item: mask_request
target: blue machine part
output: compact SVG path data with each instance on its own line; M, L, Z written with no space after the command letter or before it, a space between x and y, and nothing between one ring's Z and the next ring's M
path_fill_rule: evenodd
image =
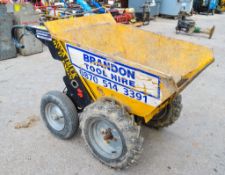
M80 5L83 9L85 12L92 12L92 9L90 5L84 0L77 0L76 3ZM101 5L101 4L94 0L90 0L90 4L98 9L97 12L100 13L105 13L106 11L105 10Z
M99 13L105 13L106 11L105 10L100 3L94 0L92 0L90 1L91 5L92 5L97 8Z
M64 8L67 8L68 6L66 2L66 0L60 0L61 3L64 3Z
M88 3L84 0L77 0L76 3L80 5L83 9L85 12L92 12L92 9Z
M210 0L209 5L209 10L215 10L217 8L218 2L217 0Z

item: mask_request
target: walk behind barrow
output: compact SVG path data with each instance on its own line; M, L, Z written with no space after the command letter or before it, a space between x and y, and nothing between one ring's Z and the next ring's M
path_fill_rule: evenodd
M171 125L177 120L180 115L182 107L180 93L198 74L214 61L212 51L205 47L190 43L166 37L129 26L116 23L110 14L102 14L70 19L63 19L54 21L46 22L45 27L29 26L23 26L27 30L32 33L46 45L48 46L53 58L62 62L65 69L66 74L63 78L67 89L63 92L51 91L44 95L41 101L41 113L43 120L51 132L55 135L63 139L70 139L77 131L80 126L83 137L91 153L99 160L106 165L113 168L121 169L133 164L136 162L142 150L143 138L140 131L141 125L145 125L154 128L162 128ZM17 47L23 47L16 39L15 40ZM13 32L22 26L15 26L12 31Z

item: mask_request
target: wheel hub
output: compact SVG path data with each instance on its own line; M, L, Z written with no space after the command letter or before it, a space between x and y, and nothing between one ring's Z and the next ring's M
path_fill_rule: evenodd
M112 129L110 128L106 129L106 130L102 128L102 131L101 132L105 141L109 142L111 140L116 140L114 141L118 140L113 136L112 131Z
M52 103L48 103L50 104L46 105L45 111L47 120L48 120L48 122L52 128L58 131L64 130L63 129L65 125L65 120L63 114L63 113L60 108L56 105Z
M99 154L104 157L110 159L115 159L120 157L123 151L123 146L121 136L118 130L113 123L112 123L105 119L101 118L96 118L90 122L88 128L89 126L88 134L88 138L89 136L90 143L98 153Z

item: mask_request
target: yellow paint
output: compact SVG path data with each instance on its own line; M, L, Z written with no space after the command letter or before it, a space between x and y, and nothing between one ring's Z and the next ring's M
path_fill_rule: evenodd
M224 12L225 12L225 0L221 0L220 5L221 11Z
M20 11L22 7L21 4L17 3L14 3L14 12L19 12Z
M64 68L70 80L73 80L77 75L78 77L78 75L72 64L69 59L69 57L63 44L58 40L53 40L53 44L56 49L58 49L58 55L62 58L63 58L62 62L64 66ZM82 82L85 86L88 92L94 101L96 99L94 95L89 87L83 77L80 77L80 78Z
M86 80L84 83L97 100L103 96L109 96L116 99L129 108L131 113L144 118L146 122L147 122L169 102L172 98L191 82L191 80L208 65L214 61L212 51L205 47L179 40L174 39L128 26L116 23L110 14L105 14L103 15L93 15L84 17L69 19L62 19L45 23L45 25L53 37L65 43L69 43L75 46L106 57L115 61L121 62L132 67L138 68L159 76L161 81L160 88L162 96L160 100L162 105L156 107L150 106L108 89L101 87ZM187 80L182 83L181 84L182 80Z
M67 53L63 45L60 41L56 40L53 40L53 44L54 46L58 51L58 55L62 58L62 62L64 66L65 71L66 71L67 75L71 81L72 80L77 76L78 76L78 75L74 67L70 61Z
M97 99L104 97L108 97L112 98L116 100L122 104L128 109L130 113L135 114L135 115L144 117L145 116L149 116L151 113L155 108L146 104L142 103L141 103L138 101L123 95L119 93L115 93L115 91L103 87L95 84L88 80L87 79L88 84L92 89L93 93L96 95Z

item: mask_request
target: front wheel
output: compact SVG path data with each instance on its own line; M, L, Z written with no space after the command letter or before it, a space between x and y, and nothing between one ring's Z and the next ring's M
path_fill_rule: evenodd
M49 130L56 136L62 139L70 139L76 132L79 127L79 120L77 112L75 107L71 100L64 94L60 92L56 91L51 91L46 94L42 97L41 104L41 112L42 118L46 125Z
M121 169L133 164L136 162L142 150L143 139L140 135L140 126L134 123L133 116L129 115L124 108L112 101L99 101L94 103L87 107L81 115L80 119L81 119L80 125L82 130L82 134L85 141L92 154L99 160L104 164L112 168Z
M179 117L181 113L182 108L182 104L181 102L182 100L181 95L179 95L169 104L161 111L150 120L146 125L149 127L158 129L172 125Z

